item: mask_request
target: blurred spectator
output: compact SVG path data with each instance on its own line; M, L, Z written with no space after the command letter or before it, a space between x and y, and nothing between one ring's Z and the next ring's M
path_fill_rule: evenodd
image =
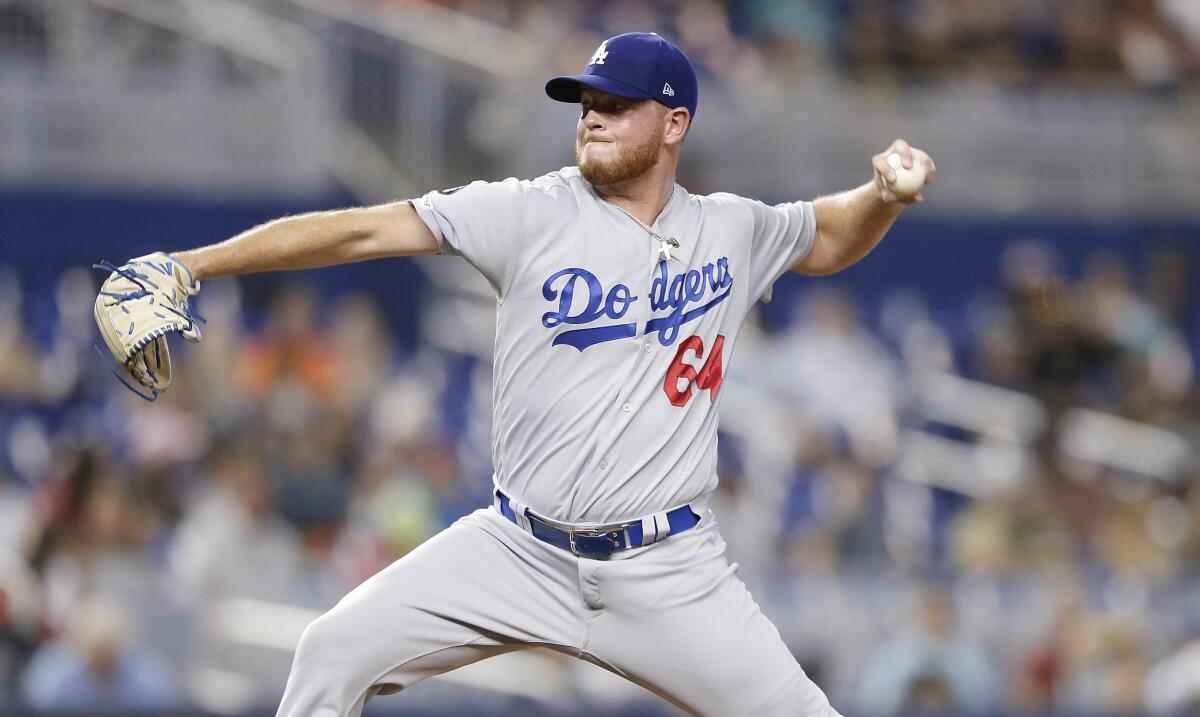
M313 289L304 285L289 285L277 294L272 301L269 321L259 332L248 339L239 361L239 374L244 378L246 390L255 398L271 397L268 406L272 420L284 424L301 421L315 408L310 404L332 400L337 382L334 351L318 327L318 298Z
M0 401L28 401L35 398L38 384L35 378L38 364L30 337L26 334L23 313L23 290L17 273L11 269L0 269Z
M120 477L114 466L100 453L91 449L65 454L63 465L56 467L54 475L45 478L43 502L44 522L31 550L30 564L43 583L44 619L51 630L62 630L71 621L77 602L84 595L101 588L116 590L135 584L147 585L154 582L154 567L148 559L147 549L163 527L163 517L155 505Z
M329 322L332 327L332 350L337 362L336 372L338 385L335 401L347 413L369 404L375 391L387 381L394 371L397 347L395 339L387 326L377 303L367 294L352 294L339 298L333 305Z
M1076 600L1066 601L1055 616L1043 642L1019 658L1014 677L1013 702L1016 708L1029 712L1052 711L1060 701L1060 693L1071 666L1073 643L1086 630L1085 610Z
M866 662L857 694L858 707L865 714L881 715L940 714L986 714L1000 706L1000 695L995 668L982 645L959 628L952 595L943 587L931 584L923 592L912 621L877 647Z
M1109 405L1132 418L1153 423L1163 419L1166 410L1190 392L1193 381L1193 364L1183 337L1149 301L1137 294L1129 269L1122 259L1109 253L1090 256L1082 281L1086 310L1080 320L1085 329L1121 352L1120 362L1113 368L1121 372L1120 381L1129 385L1120 404L1111 397L1093 396L1089 404Z
M176 384L170 390L184 395L180 403L198 410L207 419L215 433L226 435L238 430L254 409L254 395L247 393L240 372L243 353L247 351L241 285L233 277L206 282L197 302L199 309L207 321L203 329L203 340L188 351L175 352L172 358L180 366L174 377Z
M874 474L869 466L857 461L819 434L812 434L800 446L797 459L800 469L792 478L784 517L783 532L784 544L780 546L781 562L792 565L800 572L815 569L831 569L855 560L870 561L882 557L885 552L885 543L877 511L880 498Z
M407 553L443 527L438 503L450 496L439 495L436 477L425 472L422 465L424 455L434 451L445 451L444 447L435 444L427 448L413 444L381 448L365 468L351 503L348 530L353 534L371 537L380 553L373 570L365 571L364 579L396 558Z
M325 411L312 415L306 422L267 434L265 465L272 482L276 487L276 507L290 523L301 531L306 544L315 547L319 544L327 548L335 532L344 522L351 489L351 482L358 460L353 441L353 417L344 413Z
M1143 694L1145 708L1155 715L1191 715L1200 714L1200 637L1195 637L1180 644L1179 648L1153 665L1147 673Z
M783 396L825 431L844 437L850 452L858 459L870 465L878 465L889 458L895 446L897 426L895 413L899 399L898 372L895 360L862 321L853 298L844 292L829 288L813 291L804 304L799 320L779 335L768 349L769 377L777 394Z
M1141 647L1138 626L1127 621L1098 618L1084 625L1084 629L1069 643L1065 671L1057 697L1060 711L1087 712L1104 711L1127 715L1140 708L1147 663Z
M45 644L38 650L24 677L23 698L32 706L45 709L109 712L123 710L163 709L179 705L180 699L173 677L157 655L137 642L127 618L116 605L95 597L88 597L76 610L65 637Z
M45 17L46 9L35 5L0 3L0 55L10 54L16 57L24 55L33 56L45 53L49 35Z
M954 518L949 530L949 554L955 564L965 570L1000 574L1017 571L1067 566L1075 554L1076 545L1063 516L1059 496L1047 480L1037 479L1013 494L973 502Z
M296 587L300 560L300 540L276 512L273 493L252 438L247 437L211 457L211 484L204 487L185 512L170 551L171 572L182 593L199 605L211 605L230 597L248 597L269 600L289 601Z
M1117 45L1125 73L1139 84L1151 89L1173 90L1181 81L1193 59L1185 39L1164 15L1157 0L1124 0L1120 5L1117 22L1118 26Z
M1060 609L1042 645L1024 657L1016 673L1015 701L1021 709L1086 713L1094 712L1132 714L1140 708L1142 688L1147 666L1140 646L1139 631L1135 624L1098 614L1077 601L1067 601Z
M1030 389L1046 406L1053 416L1059 411L1084 399L1083 393L1099 379L1110 376L1116 349L1107 335L1098 332L1084 320L1087 299L1061 272L1057 255L1046 245L1035 239L1012 244L1002 256L1002 274L1005 294L1003 307L993 311L980 330L977 361L985 380L993 380L1015 388Z
M0 553L7 551L16 554L23 554L35 538L34 533L36 526L36 510L31 492L24 487L16 485L0 467Z
M36 578L17 554L0 545L0 707L17 697L18 679L38 643L39 624L38 620L39 596Z

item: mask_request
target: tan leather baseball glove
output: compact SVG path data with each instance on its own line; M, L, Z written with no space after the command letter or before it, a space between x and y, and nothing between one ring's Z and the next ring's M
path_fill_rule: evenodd
M198 293L199 285L186 267L165 253L157 252L131 260L119 267L103 261L95 267L112 271L101 287L94 306L94 315L101 334L112 356L132 382L126 381L119 372L113 372L129 388L143 398L153 400L171 385L171 363L166 336L174 331L190 342L200 341L199 321L204 321L191 308L190 299Z

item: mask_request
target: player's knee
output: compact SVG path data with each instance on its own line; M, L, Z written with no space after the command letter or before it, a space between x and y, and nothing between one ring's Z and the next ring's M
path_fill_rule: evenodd
M346 630L351 623L336 608L313 621L305 628L297 645L290 675L279 715L311 717L354 714L358 712L347 712L351 705L360 705L370 685L363 674L364 665L355 659L356 635Z
M317 668L324 670L342 664L346 664L349 657L349 641L340 626L340 616L335 613L335 608L312 621L304 630L296 649L294 669Z

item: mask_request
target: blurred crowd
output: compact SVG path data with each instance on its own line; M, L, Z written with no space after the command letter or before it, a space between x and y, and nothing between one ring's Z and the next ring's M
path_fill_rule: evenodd
M569 70L602 38L635 29L658 28L680 44L708 78L726 84L786 84L791 77L831 74L869 84L972 82L1010 86L1051 84L1065 80L1075 83L1122 83L1155 91L1173 91L1200 78L1200 6L1190 0L1023 0L1015 2L978 2L970 0L675 0L548 3L537 0L445 0L437 3L562 47L561 58ZM413 0L360 0L364 2L406 5ZM562 28L579 28L576 34L563 36Z
M1174 90L1200 77L1200 8L1191 0L1024 0L992 3L964 0L604 0L600 2L550 2L546 0L352 0L373 5L405 7L426 4L441 5L538 40L540 49L555 49L566 69L577 70L578 57L587 57L599 39L635 29L656 28L675 39L709 79L725 83L787 83L789 77L831 73L870 84L952 81L975 81L1013 87L1065 80L1086 83L1123 83L1152 90ZM0 53L47 53L50 40L44 13L53 8L22 0L0 0Z
M744 574L809 671L854 714L889 715L941 709L960 714L1012 710L1170 713L1200 705L1196 663L1200 642L1200 463L1200 407L1194 377L1194 287L1188 255L1164 246L1135 267L1118 255L1097 253L1072 277L1048 244L1023 240L1008 246L999 276L954 310L930 308L916 289L891 293L869 306L834 282L817 280L785 305L770 304L742 331L723 393L720 486L714 509ZM0 275L0 676L0 697L44 707L161 706L222 694L240 709L276 698L290 658L289 610L317 611L466 512L490 502L490 342L452 345L436 331L402 344L370 294L323 295L306 282L284 284L264 307L246 299L241 281L213 281L203 291L204 341L176 350L175 385L153 404L124 390L94 351L91 305L100 276L76 267L59 275L51 295L31 295L12 270ZM428 302L431 313L459 303L486 326L490 303L445 295ZM1078 422L1106 432L1079 441Z

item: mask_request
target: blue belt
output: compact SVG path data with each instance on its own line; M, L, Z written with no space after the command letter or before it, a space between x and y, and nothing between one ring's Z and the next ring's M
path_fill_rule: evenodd
M527 525L523 525L513 507L513 501L498 489L495 493L497 500L495 504L501 514L542 541L581 557L596 559L606 558L615 551L651 544L694 527L701 520L688 505L633 521L612 524L589 526L576 526L569 530L556 527L524 507L519 508Z

